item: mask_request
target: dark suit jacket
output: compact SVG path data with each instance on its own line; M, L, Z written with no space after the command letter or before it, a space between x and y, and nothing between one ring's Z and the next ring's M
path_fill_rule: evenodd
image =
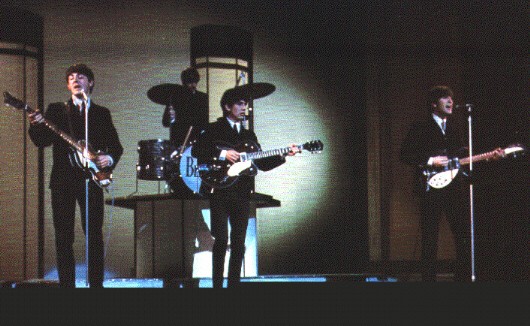
M198 91L194 94L190 93L185 93L186 95L177 102L173 103L176 113L175 123L171 124L169 114L169 106L166 106L162 119L162 126L170 128L170 142L176 146L180 146L184 140L190 126L193 126L192 132L189 139L190 142L196 139L199 133L207 126L209 121L208 110L208 98L207 94Z
M415 168L415 174L414 191L426 190L422 170L423 166L427 164L429 157L441 155L452 157L458 157L465 153L465 145L461 130L455 122L448 117L445 136L430 113L420 120L414 122L409 131L402 145L400 155L401 161Z
M69 158L70 146L59 136L43 124L29 126L29 135L31 139L36 146L43 147L48 146L53 144L53 165L50 180L50 187L59 187L75 180L84 180L87 174L78 167L73 166ZM89 136L88 141L91 147L94 152L101 151L111 156L114 161L113 165L110 169L114 169L120 159L123 152L123 148L121 144L116 130L113 123L109 109L98 105L91 101L88 117L89 121ZM75 138L79 140L85 140L84 116L79 113L78 109L74 107L72 100L64 102L51 103L48 107L44 114L45 119L56 125L56 127ZM71 118L73 131L71 133L67 113Z
M210 124L198 138L192 149L192 155L197 158L198 164L207 163L213 158L218 158L222 150L216 147L215 143L220 141L232 145L238 145L245 141L251 141L257 144L260 151L261 149L255 133L249 130L242 128L239 134L234 131L225 117L220 117L217 121ZM229 187L221 189L214 190L214 194L218 195L235 196L245 198L249 198L250 194L253 189L253 177L242 175L237 179L236 183ZM259 170L266 171L270 170L286 162L285 158L280 155L257 160L254 162ZM203 181L201 184L201 193L208 194L209 190Z

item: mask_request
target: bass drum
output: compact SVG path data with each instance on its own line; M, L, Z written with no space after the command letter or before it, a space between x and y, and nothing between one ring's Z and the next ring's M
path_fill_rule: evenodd
M170 178L169 159L170 154L174 151L175 146L171 144L168 140L156 139L152 139L150 140L142 140L138 142L138 147L139 159L136 167L138 179L145 180L167 180Z
M167 183L173 193L185 195L192 194L196 194L200 195L201 179L199 175L196 158L192 156L191 151L193 146L191 145L186 147L180 158L172 159L172 169L171 167L172 174Z

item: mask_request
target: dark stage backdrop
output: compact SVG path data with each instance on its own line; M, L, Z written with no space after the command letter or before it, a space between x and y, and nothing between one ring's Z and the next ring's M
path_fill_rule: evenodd
M290 158L286 164L272 171L259 174L256 179L256 191L270 195L281 201L281 207L259 209L257 215L259 274L363 273L368 259L368 236L366 198L366 158L362 60L362 34L360 22L366 11L347 2L277 1L159 1L152 3L141 1L96 1L89 4L70 1L49 0L36 3L29 1L1 2L30 10L44 17L44 104L68 98L64 74L65 69L72 63L83 62L93 68L95 75L94 101L110 108L125 150L122 159L114 173L115 182L114 197L126 196L136 191L137 141L151 139L168 139L168 130L161 126L163 107L150 101L146 95L148 88L163 83L179 83L180 71L190 65L190 28L204 24L232 25L251 31L254 41L254 81L273 83L277 90L268 97L254 101L254 127L263 148L268 149L286 146L289 142L302 143L316 138L324 142L324 151L317 155L305 154ZM133 247L133 212L127 209L107 206L104 233L107 248L106 261L107 277L130 277L134 266ZM52 152L48 148L45 152L45 224L44 274L55 268L54 235L48 186ZM84 237L77 221L75 249L78 263L84 262ZM154 194L160 191L158 182L140 180L137 195Z

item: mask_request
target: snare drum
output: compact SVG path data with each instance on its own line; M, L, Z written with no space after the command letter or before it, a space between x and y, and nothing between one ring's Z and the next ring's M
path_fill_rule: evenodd
M137 165L137 175L138 179L147 180L167 180L170 178L169 163L169 156L174 150L175 146L171 144L168 140L156 139L149 140L142 140L138 142L138 147L139 159Z

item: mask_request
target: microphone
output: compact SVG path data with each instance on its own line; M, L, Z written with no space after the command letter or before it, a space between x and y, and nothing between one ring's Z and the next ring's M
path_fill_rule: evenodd
M456 105L455 108L457 110L462 109L466 110L463 112L467 112L465 114L471 117L474 106L474 105L469 103L467 104Z
M470 109L474 108L474 105L472 104L462 104L460 105L456 105L455 108L458 109L463 108Z
M245 129L249 129L248 128L249 119L248 121L249 116L250 115L246 114L242 116L244 117L243 118L241 122L241 126L245 128Z

